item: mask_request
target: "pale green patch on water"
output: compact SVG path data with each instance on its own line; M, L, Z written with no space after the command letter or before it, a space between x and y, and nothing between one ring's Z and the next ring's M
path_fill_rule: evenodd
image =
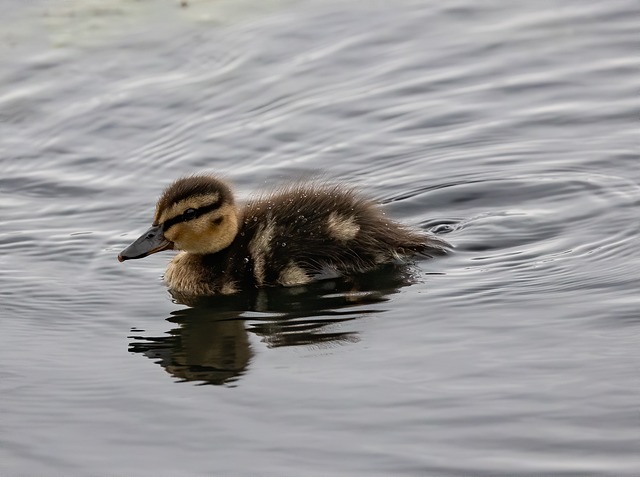
M299 2L295 0L173 0L169 1L153 0L112 0L108 2L101 0L46 1L33 7L20 7L12 12L10 17L6 18L0 34L0 49L12 49L35 42L54 48L99 46L113 39L135 34L150 28L175 28L193 23L208 23L224 26L252 20Z

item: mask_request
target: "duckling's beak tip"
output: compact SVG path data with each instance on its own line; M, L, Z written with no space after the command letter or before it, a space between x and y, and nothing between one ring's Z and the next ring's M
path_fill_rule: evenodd
M127 258L121 255L118 255L117 258L119 262L124 262L126 259Z

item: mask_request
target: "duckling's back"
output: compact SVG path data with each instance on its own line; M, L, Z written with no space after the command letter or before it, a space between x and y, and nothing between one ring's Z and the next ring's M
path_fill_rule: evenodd
M226 277L225 283L234 283L233 287L281 285L289 286L304 284L314 279L330 276L347 275L372 269L379 265L416 254L428 256L444 253L448 247L447 242L428 234L411 230L387 218L376 204L357 195L353 190L332 186L320 186L296 185L268 196L249 202L244 208L239 232L234 242L225 253Z

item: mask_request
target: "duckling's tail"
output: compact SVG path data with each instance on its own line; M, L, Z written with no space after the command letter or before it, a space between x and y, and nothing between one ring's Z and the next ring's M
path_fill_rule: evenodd
M428 258L431 258L448 254L453 248L451 244L445 240L437 236L430 233L419 234L419 235L406 243L400 245L400 253L404 255L417 255Z

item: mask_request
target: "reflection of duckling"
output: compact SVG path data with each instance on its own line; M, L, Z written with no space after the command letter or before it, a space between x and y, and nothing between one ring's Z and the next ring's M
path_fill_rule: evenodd
M382 304L411 281L411 276L402 264L386 264L372 271L340 279L314 282L304 287L293 288L277 287L262 288L227 296L222 295L190 297L186 304L192 307L176 309L166 321L180 325L160 336L133 335L128 351L143 354L164 368L167 372L183 381L198 381L203 383L233 385L246 373L254 357L251 335L257 336L264 345L270 348L295 346L332 347L360 341L356 320L365 316L380 315L386 311ZM247 320L245 314L247 310L259 312Z
M181 325L163 336L154 337L130 336L135 340L129 344L129 351L144 354L165 368L168 373L183 381L199 381L215 384L229 384L245 373L253 356L244 322L238 319L239 313L214 310L187 308L172 313L171 321Z
M212 176L199 175L179 179L166 189L157 203L153 226L118 256L119 261L143 257L167 249L182 250L168 266L165 279L171 289L181 294L198 295L231 294L245 288L280 285L289 286L305 284L317 278L352 274L372 269L382 264L415 254L428 256L444 253L448 247L447 242L431 235L411 230L386 218L381 210L372 202L357 196L354 191L337 186L300 184L290 186L270 195L252 201L238 209L228 185Z

